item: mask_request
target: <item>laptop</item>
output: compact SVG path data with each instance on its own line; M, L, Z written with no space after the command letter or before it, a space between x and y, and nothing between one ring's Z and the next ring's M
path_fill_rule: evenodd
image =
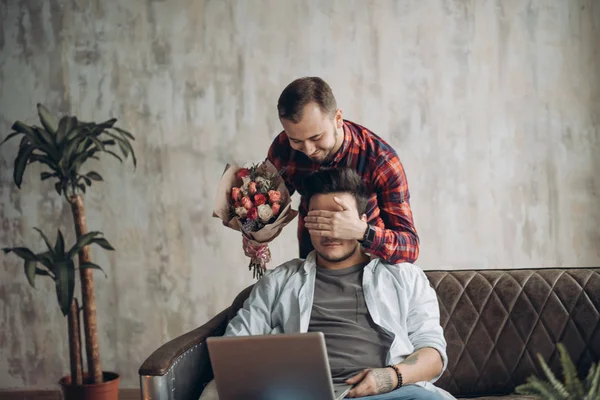
M216 385L220 400L339 400L344 398L352 386L346 384L334 385L331 377L324 336L320 331L300 334L281 334L233 337L208 337L207 343Z

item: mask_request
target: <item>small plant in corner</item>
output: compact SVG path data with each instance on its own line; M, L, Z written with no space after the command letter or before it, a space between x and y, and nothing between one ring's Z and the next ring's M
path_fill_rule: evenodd
M589 370L587 377L584 381L580 380L576 369L565 347L560 342L557 346L559 351L562 370L563 370L564 382L559 381L541 356L537 354L539 362L548 380L546 381L534 376L528 378L527 383L521 385L516 387L516 393L526 395L532 395L544 400L596 400L600 399L600 366L594 363Z
M13 253L24 260L24 271L28 282L35 289L35 275L47 276L52 279L55 284L58 303L63 315L68 317L68 330L71 376L72 382L79 385L83 384L82 360L80 330L79 309L78 301L74 296L76 270L74 258L85 246L96 244L108 250L115 250L108 241L102 237L100 232L90 232L80 237L76 244L69 249L65 250L64 236L58 229L56 241L53 245L44 233L39 228L33 228L39 233L46 244L47 250L36 254L28 248L24 247L6 248L1 249L6 253ZM91 268L103 271L101 267L91 262L81 263L79 268Z
M86 355L88 371L86 380L82 375L81 354L76 354L76 347L70 347L71 375L68 386L103 383L105 374L118 382L118 374L102 372L100 358L94 286L92 271L101 268L92 262L90 255L90 244L96 244L108 250L114 250L99 231L88 232L84 204L84 194L94 181L103 181L102 175L94 171L81 172L85 164L90 159L99 160L100 155L109 155L120 161L131 156L135 168L137 162L131 143L135 138L128 132L115 126L116 118L101 123L83 122L72 116L63 116L59 120L42 105L38 103L37 108L41 126L29 125L17 120L12 126L13 131L1 142L0 146L12 138L22 136L14 162L13 179L17 187L21 188L26 167L36 162L44 165L48 170L41 172L41 181L53 179L55 191L66 199L71 208L77 243L65 252L63 235L59 230L54 246L39 229L39 231L49 250L36 254L24 247L8 248L4 251L15 253L25 261L25 274L33 287L35 275L48 276L55 280L58 300L63 314L68 314L69 328L69 343L75 346L79 341L79 308L73 292L76 275L74 256L78 255ZM82 392L76 392L76 398L86 397Z

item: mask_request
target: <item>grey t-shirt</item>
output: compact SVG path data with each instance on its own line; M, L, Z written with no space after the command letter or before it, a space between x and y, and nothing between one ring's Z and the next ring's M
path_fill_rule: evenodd
M385 366L386 358L392 342L392 337L374 323L367 309L363 294L362 285L363 270L365 263L339 270L330 270L318 267L316 275L314 298L308 332L322 332L325 338L332 377L335 384L342 383L347 379L366 368L380 368Z

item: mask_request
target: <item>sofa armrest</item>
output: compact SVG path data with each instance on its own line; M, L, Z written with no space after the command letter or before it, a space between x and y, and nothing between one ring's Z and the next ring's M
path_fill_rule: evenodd
M213 377L206 342L207 338L213 336L222 336L226 328L229 309L226 309L202 326L170 341L159 348L147 358L139 370L142 399L153 400L197 400L204 387Z

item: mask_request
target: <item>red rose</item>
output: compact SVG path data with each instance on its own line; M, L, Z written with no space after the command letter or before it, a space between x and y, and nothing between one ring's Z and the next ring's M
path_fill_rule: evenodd
M268 193L270 203L274 203L279 202L281 197L281 193L278 191L274 190L270 190Z
M253 207L248 210L246 217L251 220L256 220L258 217L258 212L256 207Z
M267 200L266 201L266 196L263 194L256 194L254 197L254 204L257 206L265 204Z
M272 211L274 216L278 215L280 211L280 203L276 202L274 202L271 206Z
M237 208L242 207L241 203L242 202L236 201L233 206L235 208Z
M253 182L253 181L249 183L248 187L248 191L250 195L254 195L257 191L257 187L256 182Z
M241 200L241 202L242 206L248 210L249 210L254 206L251 200L248 196L244 196Z
M238 202L241 198L242 196L241 189L237 187L233 187L235 188L232 188L231 195L232 199L234 202Z
M250 175L250 170L246 168L241 168L236 172L236 176L241 179L242 178Z

